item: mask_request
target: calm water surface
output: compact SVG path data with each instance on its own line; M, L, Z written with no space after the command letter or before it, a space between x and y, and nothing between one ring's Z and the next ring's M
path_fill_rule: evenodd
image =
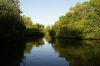
M51 43L49 43L44 39L43 38L43 42L42 46L41 44L38 46L35 45L37 44L33 44L33 48L32 46L30 51L29 49L29 52L25 52L25 57L24 61L21 65L21 66L25 66L23 65L28 66L69 66L69 62L64 59L66 58L61 58L59 57L59 53L56 52L53 48ZM30 43L28 44L27 42L27 46L31 44ZM26 50L28 50L27 47Z
M2 66L100 66L100 41L98 40L77 40L61 39L47 39L41 38L37 38L35 39L30 41L26 41L20 42L21 41L13 42L0 42L0 60L2 60L2 62L0 62Z

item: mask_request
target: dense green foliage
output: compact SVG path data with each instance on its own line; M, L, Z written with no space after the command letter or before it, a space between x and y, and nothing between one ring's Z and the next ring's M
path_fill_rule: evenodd
M23 38L25 29L26 29L20 14L21 12L19 8L19 4L17 0L0 0L0 39L6 40L15 39L19 39Z
M55 24L51 27L50 28L48 31L50 36L55 37L60 37L75 38L80 38L87 39L85 38L96 39L100 39L100 0L91 0L83 3L79 3L79 1L76 5L76 6L70 8L70 10L67 14L66 12L66 15L59 17L59 20L55 22Z
M43 33L44 29L44 26L40 24L34 24L34 26L30 18L31 17L22 17L20 14L22 13L19 7L19 0L0 0L0 40L18 40L27 38L28 36L32 36L33 38L33 35L44 35L44 31Z
M39 35L37 36L43 36L44 34L44 25L36 23L37 24L33 24L31 19L32 18L28 17L23 16L24 23L26 27L26 31L27 29L26 34L28 38L28 36L31 37Z

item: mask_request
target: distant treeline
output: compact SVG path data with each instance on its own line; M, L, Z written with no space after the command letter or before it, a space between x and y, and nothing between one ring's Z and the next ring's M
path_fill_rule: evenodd
M45 30L46 32L46 34L48 34L52 37L64 37L71 38L86 39L100 39L100 0L89 0L89 1L81 3L80 2L76 3L76 4L75 6L70 8L70 11L66 13L67 14L60 17L59 16L59 20L54 23L56 24L49 26L47 26Z
M44 26L40 24L33 24L30 18L30 17L23 16L19 15L23 12L20 10L20 6L18 5L20 5L19 0L0 0L0 40L19 40L26 39L28 37L33 37L34 39L34 36L43 36L44 34Z
M44 25L38 23L34 24L32 22L30 17L27 17L23 16L24 24L26 27L26 36L27 38L31 38L34 37L35 38L37 36L44 36Z

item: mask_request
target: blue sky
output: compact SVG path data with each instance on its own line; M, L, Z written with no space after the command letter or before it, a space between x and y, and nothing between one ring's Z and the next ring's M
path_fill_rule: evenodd
M45 26L54 24L54 22L58 20L60 16L64 15L69 11L70 7L74 6L77 2L83 2L87 0L20 0L21 4L20 2L20 7L23 12L22 15L25 15L31 17L32 21L34 22L32 23L39 23L45 25Z

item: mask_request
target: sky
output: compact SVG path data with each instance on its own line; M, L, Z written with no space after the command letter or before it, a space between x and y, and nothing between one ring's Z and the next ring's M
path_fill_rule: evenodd
M20 9L21 9L23 13L21 14L23 15L31 17L31 19L33 23L33 24L38 23L42 24L46 26L51 25L53 25L55 22L56 21L58 20L60 16L64 15L69 11L70 7L74 6L77 2L83 2L87 0L20 0Z

